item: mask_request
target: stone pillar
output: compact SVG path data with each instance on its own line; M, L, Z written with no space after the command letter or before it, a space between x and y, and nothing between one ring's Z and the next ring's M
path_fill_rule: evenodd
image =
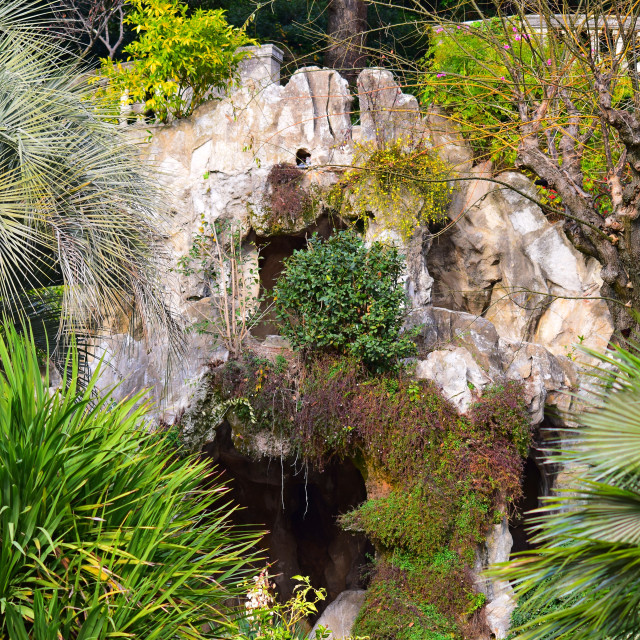
M272 84L280 85L280 71L284 53L276 46L272 44L267 44L260 46L243 47L241 50L251 51L251 56L243 60L240 65L240 73L241 83L244 85L251 81L262 87Z

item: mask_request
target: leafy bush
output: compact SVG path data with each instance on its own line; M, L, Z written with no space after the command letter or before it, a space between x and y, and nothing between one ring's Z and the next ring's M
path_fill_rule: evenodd
M206 463L175 458L166 444L148 433L141 395L119 403L108 393L99 397L96 389L97 373L83 392L76 385L77 364L72 363L72 373L59 388L51 393L47 371L41 377L35 347L8 328L0 346L0 636L17 640L100 639L113 636L159 639L220 637L218 626L229 622L227 602L242 593L241 584L248 570L246 552L257 541L257 534L232 528L228 519L233 508L225 498L226 489L209 474Z
M427 105L435 105L445 111L471 145L478 161L490 159L500 168L514 166L520 140L519 103L522 87L527 87L527 94L539 101L548 87L566 83L565 89L570 92L581 115L581 135L592 126L592 118L599 119L599 114L592 114L592 103L589 98L593 82L585 60L579 60L571 50L565 48L560 31L555 41L538 33L528 33L527 27L516 17L503 22L500 17L472 24L445 24L435 27L431 34L431 46L423 60L423 72L420 79L422 101ZM580 163L584 174L582 188L593 195L596 209L605 217L611 212L611 196L606 185L607 161L602 133L596 128L590 141L581 151ZM549 130L560 130L571 122L572 112L561 99L542 121ZM624 108L633 93L629 78L618 80L611 96L615 106ZM542 203L563 212L561 199L554 191L541 188L539 196ZM615 163L621 153L616 145L610 145ZM557 68L562 69L560 76L553 78ZM583 95L585 101L575 98Z
M432 36L432 45L425 57L422 96L424 102L446 109L450 114L453 121L461 126L463 134L469 139L479 160L488 158L512 166L516 157L512 145L515 135L505 127L512 117L511 86L504 78L509 76L503 57L492 45L485 32L486 31L497 37L502 34L502 27L497 21L472 25L460 25L436 28ZM519 45L525 56L529 53L519 31L519 40L512 45ZM496 130L494 135L486 135L486 129Z
M415 346L409 337L400 335L406 300L401 278L403 271L403 261L395 248L375 242L367 249L362 239L352 232L347 231L336 234L324 242L315 234L305 250L297 251L285 262L284 271L273 290L277 317L281 324L283 335L289 339L293 347L315 350L322 349L349 355L360 359L373 370L380 371L394 367L399 359L414 354Z
M445 220L453 189L447 181L454 176L453 169L444 162L433 149L426 147L423 143L411 144L401 139L380 147L362 144L357 147L353 163L355 168L348 170L332 191L331 200L340 207L341 214L354 218L368 220L371 214L386 227L397 230L405 239L409 238L420 225L439 224Z
M134 10L125 19L141 37L126 46L123 51L129 55L130 64L124 65L104 58L101 71L108 81L106 92L119 100L121 95L126 93L129 104L143 102L162 123L170 117L181 118L189 116L196 107L212 97L211 89L224 91L235 76L239 62L250 54L246 51L238 51L239 47L255 43L240 29L231 27L225 19L223 9L209 10L198 9L189 14L187 5L175 0L130 0Z

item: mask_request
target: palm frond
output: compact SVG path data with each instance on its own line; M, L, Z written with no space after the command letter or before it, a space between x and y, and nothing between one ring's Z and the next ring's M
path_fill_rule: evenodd
M110 394L98 395L96 373L83 390L77 384L77 353L72 345L64 383L51 394L48 367L42 372L34 342L20 338L15 329L6 324L4 337L0 336L0 598L4 613L0 613L0 637L46 640L50 637L74 640L113 637L130 637L158 640L220 637L220 626L232 624L234 599L241 595L259 533L232 525L230 518L235 508L228 500L227 489L202 460L178 458L165 441L147 432L145 418L147 407L141 394L118 404Z
M59 43L26 24L18 15L21 8L36 11L29 5L11 0L0 11L0 298L18 301L25 290L46 288L54 284L63 284L61 314L63 325L82 327L87 331L103 325L106 316L139 314L147 329L163 333L174 351L181 349L182 333L166 301L158 274L164 270L165 258L159 248L164 234L161 191L148 171L142 168L138 152L113 122L115 114L97 101L85 80L88 69L60 49Z
M640 604L640 358L637 351L616 347L605 354L596 354L602 365L593 370L595 386L581 398L583 410L571 419L581 426L572 430L572 439L553 461L573 470L574 480L555 495L544 499L543 506L532 513L537 549L517 555L511 563L495 569L494 574L512 581L524 613L530 613L528 621L515 630L519 639L564 638L578 640L597 638L617 640L640 637L637 614ZM549 610L547 604L551 600L562 604Z

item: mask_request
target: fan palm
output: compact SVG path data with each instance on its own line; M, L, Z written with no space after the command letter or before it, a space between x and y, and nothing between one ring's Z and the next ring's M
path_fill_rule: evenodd
M100 397L95 393L96 373L85 389L79 390L76 383L77 363L75 349L70 350L69 378L52 394L47 372L41 377L36 348L8 325L0 342L0 638L14 640L74 640L130 637L151 640L221 637L221 625L231 624L235 612L228 607L241 592L257 533L232 526L228 520L233 510L219 479L211 476L206 463L177 457L165 438L148 433L144 406L141 396L116 404L109 393Z
M547 498L535 519L537 549L518 555L510 565L498 570L498 574L511 580L521 600L519 618L528 620L515 631L518 638L569 638L573 640L635 638L640 636L640 460L640 359L637 348L632 351L617 347L610 355L599 355L600 360L608 366L597 369L597 388L588 400L586 410L573 418L584 426L575 430L572 444L554 460L573 467L576 479L555 497Z
M107 316L138 313L145 327L166 332L173 346L178 346L180 333L164 301L158 279L160 228L159 190L143 168L137 151L114 122L114 113L96 101L85 79L87 70L55 41L37 27L42 15L34 5L16 0L8 0L0 5L0 310L40 316L36 307L48 310L50 318L57 316L67 326L87 330L100 328Z

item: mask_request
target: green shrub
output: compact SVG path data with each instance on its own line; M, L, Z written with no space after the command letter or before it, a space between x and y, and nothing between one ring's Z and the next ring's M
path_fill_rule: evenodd
M257 534L232 528L228 518L233 509L219 480L210 476L206 463L174 457L168 444L148 433L141 396L114 403L110 393L100 396L96 388L97 373L83 391L76 384L77 364L69 366L73 374L51 393L47 372L41 377L35 348L9 328L0 340L0 637L16 640L100 639L110 637L160 639L219 637L219 625L229 622L227 603L242 592L241 584L247 573L247 551L257 540Z
M400 335L406 304L406 298L401 279L403 272L403 260L395 248L374 241L368 249L360 237L348 230L336 234L325 241L314 235L305 250L297 251L285 263L285 268L274 290L275 309L283 333L295 348L332 351L361 359L371 370L380 371L395 367L398 359L414 354L415 346L409 337Z
M235 77L239 62L250 54L246 51L238 51L239 47L255 43L240 29L232 27L226 22L223 9L209 10L198 9L189 14L187 5L175 0L129 0L134 9L125 20L140 37L123 48L131 64L125 65L104 59L101 74L109 80L106 92L118 99L126 92L129 104L143 102L162 123L170 117L181 118L189 116L195 108L211 97L211 89L224 91Z

